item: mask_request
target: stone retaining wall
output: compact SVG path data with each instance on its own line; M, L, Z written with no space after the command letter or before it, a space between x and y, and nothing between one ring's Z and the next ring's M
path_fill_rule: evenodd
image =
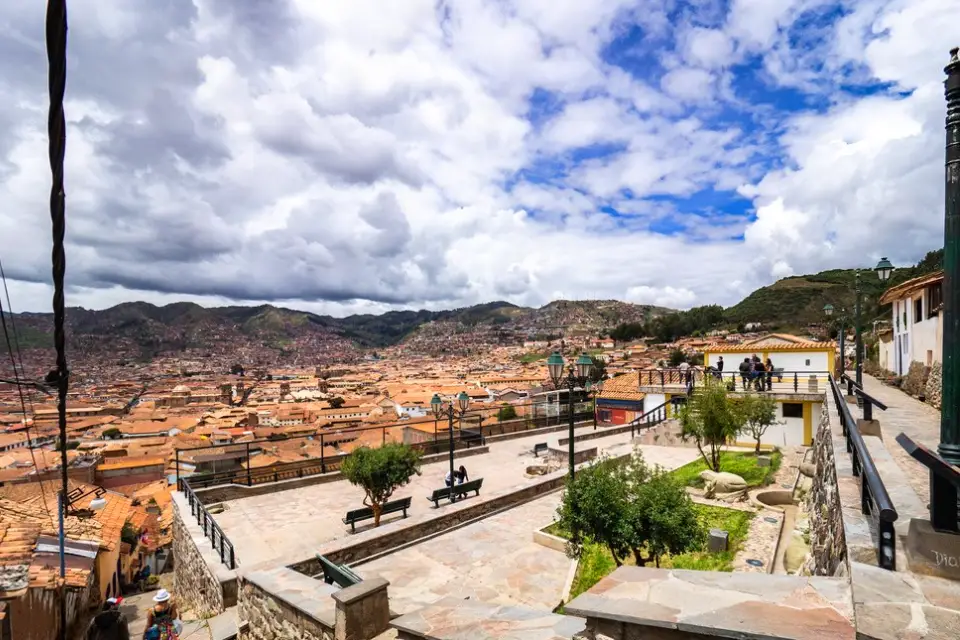
M302 609L291 604L264 590L252 581L246 580L243 584L238 606L238 619L247 623L238 635L238 640L334 640L335 636L334 627L310 615Z
M937 408L941 408L942 388L942 362L936 362L932 365L926 385L925 394L926 402Z
M192 518L185 498L179 492L174 492L173 553L175 561L174 588L181 610L192 610L199 618L220 614L228 607L236 604L236 574L226 569L219 560L200 528Z
M816 466L816 471L806 505L810 520L810 556L804 566L805 571L813 575L828 576L845 575L847 562L843 518L839 494L835 461L834 436L831 426L829 403L823 402L821 414L813 445L813 461Z

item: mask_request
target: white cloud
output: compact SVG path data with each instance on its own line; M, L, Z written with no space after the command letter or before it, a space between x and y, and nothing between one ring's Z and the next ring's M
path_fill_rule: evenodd
M69 304L102 307L125 299L274 302L336 314L409 306L456 306L500 298L540 305L557 294L579 298L623 297L668 306L736 302L740 296L780 275L865 263L883 254L905 264L938 245L942 236L943 68L960 8L954 0L867 0L805 41L798 35L831 7L818 0L735 0L724 17L716 9L686 7L678 24L661 2L542 0L319 3L305 0L260 4L215 0L154 4L132 11L121 1L76 0L71 16L67 165ZM0 29L4 102L0 109L0 231L4 261L17 309L49 309L49 245L45 105L42 5L14 0ZM754 201L756 217L720 216L715 205L682 202L702 191L734 189ZM780 112L761 93L767 85L794 87L822 108ZM865 96L841 90L842 84L885 81L914 93ZM549 94L552 108L531 122L531 96ZM621 68L605 56L616 38ZM740 73L759 89L740 95ZM743 273L744 252L760 267Z

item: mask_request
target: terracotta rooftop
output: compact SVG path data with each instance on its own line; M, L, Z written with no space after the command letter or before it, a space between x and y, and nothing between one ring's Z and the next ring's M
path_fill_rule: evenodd
M639 390L639 373L627 373L604 381L602 389L599 395L601 399L638 401L644 398L645 394Z
M831 341L822 342L809 340L788 334L768 334L754 339L738 343L718 343L704 348L704 352L715 353L737 353L768 350L783 351L818 349L829 350L835 348L835 343Z

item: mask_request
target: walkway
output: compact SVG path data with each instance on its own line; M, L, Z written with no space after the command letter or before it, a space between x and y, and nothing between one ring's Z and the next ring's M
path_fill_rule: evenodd
M900 467L914 491L924 505L929 504L929 476L926 468L910 456L894 439L902 432L917 442L935 451L939 443L940 425L940 411L895 388L884 384L871 376L863 375L864 391L889 407L885 412L874 408L874 418L879 421L884 444L896 464Z
M234 545L241 565L248 567L268 561L282 560L284 564L311 558L323 543L350 536L350 528L340 521L346 511L362 506L363 490L344 481L339 481L227 502L225 511L214 517ZM484 478L480 501L542 481L542 477L526 478L526 467L537 462L532 453L533 444L553 438L538 435L489 444L489 453L461 459L471 478ZM394 499L412 496L413 500L409 518L387 515L381 523L381 531L387 532L430 517L437 512L425 498L435 489L443 486L448 468L446 463L424 465L421 475L413 478L410 484L397 490ZM696 449L647 446L643 449L650 463L672 468L693 460L697 455ZM632 451L628 432L576 443L577 449L592 447L611 455L623 455ZM478 498L472 496L458 504L441 507L446 511L475 504ZM372 528L372 521L356 528L358 533Z
M550 549L533 542L533 531L552 523L561 495L555 493L440 536L357 567L360 577L382 576L390 582L389 592L392 609L401 614L409 613L447 596L481 601L487 604L518 605L549 611L559 604L572 561L561 551Z

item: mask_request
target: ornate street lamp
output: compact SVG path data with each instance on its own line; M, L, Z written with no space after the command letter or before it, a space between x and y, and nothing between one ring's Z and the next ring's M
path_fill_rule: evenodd
M950 60L944 71L947 76L945 83L946 112L944 261L943 304L940 320L943 329L942 348L942 399L940 441L937 452L951 465L960 465L960 330L960 281L960 185L960 49L955 47L950 50Z
M894 267L887 257L883 257L874 269L881 281L886 282L890 277L894 269Z
M455 483L454 466L454 417L458 415L461 417L465 414L469 406L469 397L463 390L456 396L456 406L453 401L445 404L436 392L430 401L431 409L436 419L438 419L446 415L448 419L449 445L449 472L451 483L449 496L450 502L455 502L456 498L454 487Z
M568 393L568 419L569 431L568 444L570 481L575 478L575 452L574 445L575 429L574 406L573 395L575 390L584 386L592 373L593 365L592 359L586 353L582 353L575 362L568 367L566 382ZM564 380L563 376L565 363L562 355L558 352L554 352L547 360L548 373L555 389L559 390Z

